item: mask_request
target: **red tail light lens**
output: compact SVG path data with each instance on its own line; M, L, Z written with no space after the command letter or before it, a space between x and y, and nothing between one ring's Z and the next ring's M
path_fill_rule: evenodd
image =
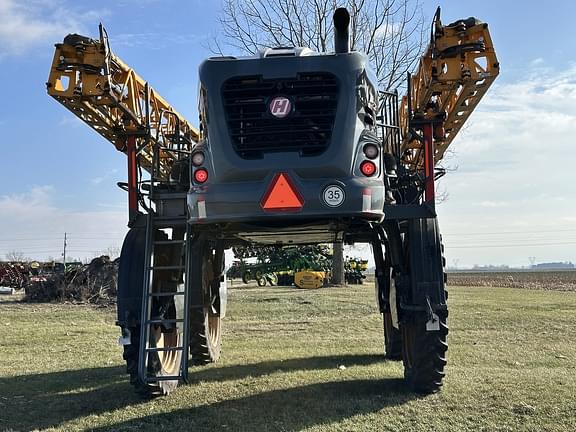
M375 174L376 170L376 166L373 162L369 161L365 161L361 163L360 167L360 171L361 171L363 175L369 177Z
M204 183L206 182L208 178L208 174L207 170L203 168L200 168L194 171L194 180L198 183Z

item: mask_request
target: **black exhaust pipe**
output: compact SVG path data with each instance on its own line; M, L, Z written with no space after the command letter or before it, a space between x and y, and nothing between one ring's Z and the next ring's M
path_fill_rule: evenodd
M349 42L349 30L350 16L346 8L339 8L335 10L333 17L334 29L334 45L335 53L347 53L350 51Z

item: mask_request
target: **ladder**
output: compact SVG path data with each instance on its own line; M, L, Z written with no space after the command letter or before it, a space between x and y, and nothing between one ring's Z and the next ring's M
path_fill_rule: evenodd
M154 154L155 162L152 166L148 202L148 212L146 222L146 244L140 336L138 374L141 383L148 387L167 393L174 389L179 382L187 382L189 351L189 297L190 251L188 245L191 233L190 226L187 222L186 198L187 192L175 189L156 168L160 167L159 157L167 149L156 144ZM171 152L177 152L179 157L191 154L187 149L171 148ZM172 228L172 239L161 233L163 228ZM163 256L167 252L169 257L168 262L163 262ZM178 263L174 258L176 251L180 251ZM177 230L182 235L174 237Z

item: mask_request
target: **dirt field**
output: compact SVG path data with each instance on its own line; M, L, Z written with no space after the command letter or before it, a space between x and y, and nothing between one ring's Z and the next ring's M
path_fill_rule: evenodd
M458 286L503 287L547 290L570 291L576 291L576 271L571 271L540 271L534 272L530 271L514 272L456 272L448 273L448 281L449 285Z

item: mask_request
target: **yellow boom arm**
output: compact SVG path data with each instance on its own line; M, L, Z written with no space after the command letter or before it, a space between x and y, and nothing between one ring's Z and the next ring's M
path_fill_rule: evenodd
M104 28L100 27L100 40L94 40L78 35L68 35L62 44L57 44L47 84L48 93L114 145L119 150L126 152L126 140L133 137L140 163L143 168L150 172L153 164L154 145L158 150L156 176L164 180L169 174L171 165L181 152L188 152L199 139L199 132L182 116L178 113L132 69L110 51Z
M488 25L470 17L445 26L440 21L438 8L434 21L430 44L421 59L417 70L408 83L408 95L403 98L399 113L402 138L401 147L402 161L413 168L422 169L424 164L424 142L412 129L412 125L429 122L434 125L434 165L439 162L452 141L499 73L499 66L488 29Z

